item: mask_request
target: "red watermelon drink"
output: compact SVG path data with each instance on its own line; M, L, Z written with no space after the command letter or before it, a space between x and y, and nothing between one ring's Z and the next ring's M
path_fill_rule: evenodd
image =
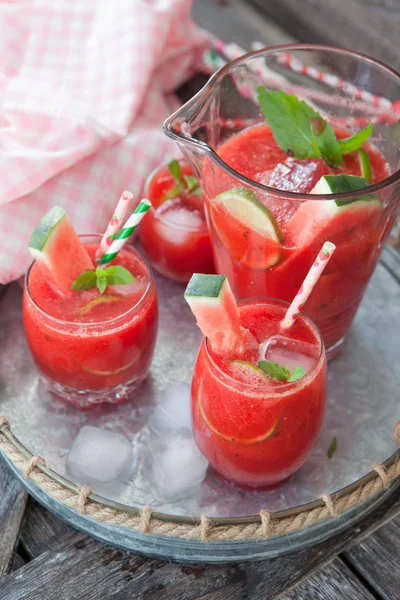
M268 296L290 301L297 291L310 263L316 259L323 241L328 238L339 248L316 287L307 309L321 330L329 358L340 350L397 215L400 204L400 166L395 103L400 97L400 76L388 67L368 57L337 48L313 45L293 45L260 50L234 60L216 73L199 93L165 122L164 132L178 142L199 175L206 206L217 273L227 275L236 297ZM326 71L324 77L317 76L322 69Z
M205 218L203 200L197 179L193 175L193 171L187 163L175 160L167 165L163 166L151 175L146 185L145 193L152 203L153 207L141 226L140 233L141 244L156 270L167 277L182 283L187 283L194 272L214 273L214 268L210 238Z
M301 314L288 329L282 330L282 324L288 305L278 300L258 298L236 302L225 276L194 275L185 294L199 325L205 336L201 344L194 371L192 386L192 410L194 434L199 447L216 471L228 479L243 486L260 487L276 484L293 474L307 459L318 437L324 417L327 393L327 378L326 361L323 343L317 328L309 318Z
M364 143L364 147L342 155L340 151L347 139L341 131L330 129L339 153L336 164L326 157L299 159L291 157L280 147L281 139L271 125L258 125L249 128L231 138L218 148L219 156L242 175L252 180L284 192L282 196L273 196L243 187L229 188L229 178L214 178L208 188L210 193L208 205L217 272L227 274L237 298L264 295L289 301L297 292L310 263L317 258L322 243L327 236L339 247L329 267L321 278L307 310L321 330L326 347L332 352L343 339L355 314L380 253L382 242L393 222L393 213L389 219L377 194L359 192L372 183L378 182L388 176L388 166L379 151L369 144ZM313 194L326 195L324 200L313 200ZM368 135L369 131L359 132L360 141ZM347 194L344 200L337 199L338 194ZM268 100L265 110L273 110Z
M105 268L96 267L96 254L99 248L100 236L86 235L78 238L63 208L54 207L43 219L33 234L30 243L30 249L35 258L26 276L23 306L23 315L26 338L36 364L51 391L79 408L86 408L99 403L118 403L127 398L132 389L147 376L156 340L158 314L156 290L150 267L144 258L134 248L125 246Z

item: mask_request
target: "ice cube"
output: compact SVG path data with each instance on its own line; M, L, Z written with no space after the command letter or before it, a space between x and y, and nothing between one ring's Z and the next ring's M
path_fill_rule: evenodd
M163 434L176 429L183 427L190 429L192 428L191 412L191 388L189 384L183 382L179 382L167 390L159 403L150 417L148 424L150 430L158 434Z
M303 367L307 373L315 366L317 350L310 344L287 338L284 336L278 335L269 339L265 345L265 360L272 361L288 368L291 373L295 367Z
M79 432L73 443L66 460L66 469L68 474L79 482L86 482L95 481L104 483L124 478L130 476L133 466L133 452L131 444L124 436L110 431L90 426L84 426Z
M303 193L309 193L313 188L322 176L330 173L330 169L323 159L315 159L295 160L288 158L285 163L280 163L276 166L271 175L269 180L268 185L279 190Z
M144 278L137 277L134 281L128 284L119 284L113 285L108 288L111 293L119 294L123 296L132 295L137 294L135 295L141 296L144 294L147 286L147 281L144 280Z
M154 440L147 448L143 463L144 470L143 474L149 483L158 499L163 502L173 501L188 497L194 494L205 477L208 466L208 462L199 450L189 429L181 428Z

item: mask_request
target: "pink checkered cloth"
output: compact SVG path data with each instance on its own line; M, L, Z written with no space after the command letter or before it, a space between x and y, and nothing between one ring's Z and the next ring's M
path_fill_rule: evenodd
M101 0L82 2L67 0L37 0L32 2L0 3L0 173L0 283L6 283L22 275L30 261L27 245L31 232L45 212L55 204L63 206L79 232L104 231L113 209L122 191L128 188L137 197L149 172L177 150L161 130L162 121L178 106L173 91L199 67L207 39L193 23L190 16L191 0Z

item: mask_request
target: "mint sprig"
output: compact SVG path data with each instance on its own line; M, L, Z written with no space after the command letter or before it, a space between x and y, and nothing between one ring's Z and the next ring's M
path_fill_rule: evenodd
M306 370L302 366L294 367L291 374L287 366L283 366L278 363L271 361L264 360L258 362L258 367L262 369L266 374L278 380L292 382L296 381L302 378L306 374Z
M309 105L295 96L287 94L279 90L268 90L261 85L257 90L261 111L272 132L277 143L280 148L295 158L301 159L308 158L322 158L330 165L343 165L343 155L359 149L372 133L373 129L372 123L349 138L337 139L333 129L326 120Z
M337 438L334 436L332 439L331 443L327 452L327 455L329 460L332 459L333 456L337 449L338 441L337 443Z
M201 191L198 179L193 176L183 175L179 162L175 159L168 164L168 170L174 179L175 183L166 193L164 196L165 200L176 198L180 193L188 193L200 196L201 195Z
M135 278L128 270L121 266L116 265L105 268L98 266L95 271L88 271L81 273L71 285L72 290L87 290L97 287L102 295L107 287L107 286L128 284L134 281Z

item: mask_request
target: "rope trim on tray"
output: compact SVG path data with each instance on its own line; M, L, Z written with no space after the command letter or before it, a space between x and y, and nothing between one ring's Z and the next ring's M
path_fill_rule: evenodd
M240 521L227 523L211 519L205 515L186 523L177 521L171 516L170 520L161 520L154 515L150 506L146 506L135 514L106 506L91 497L92 491L86 484L80 488L76 486L67 487L47 474L45 461L41 457L35 456L26 457L26 452L21 451L14 442L9 423L5 417L0 417L0 449L24 476L32 481L53 498L64 503L68 507L106 524L135 530L143 534L164 535L189 539L197 539L203 542L214 541L242 541L252 539L267 539L273 536L287 534L339 516L351 508L361 504L374 495L387 489L400 475L400 453L387 468L380 464L373 465L369 481L342 495L338 493L324 494L317 506L289 516L271 512L265 508L260 511L259 516L244 523ZM393 438L400 447L400 420L394 427Z

